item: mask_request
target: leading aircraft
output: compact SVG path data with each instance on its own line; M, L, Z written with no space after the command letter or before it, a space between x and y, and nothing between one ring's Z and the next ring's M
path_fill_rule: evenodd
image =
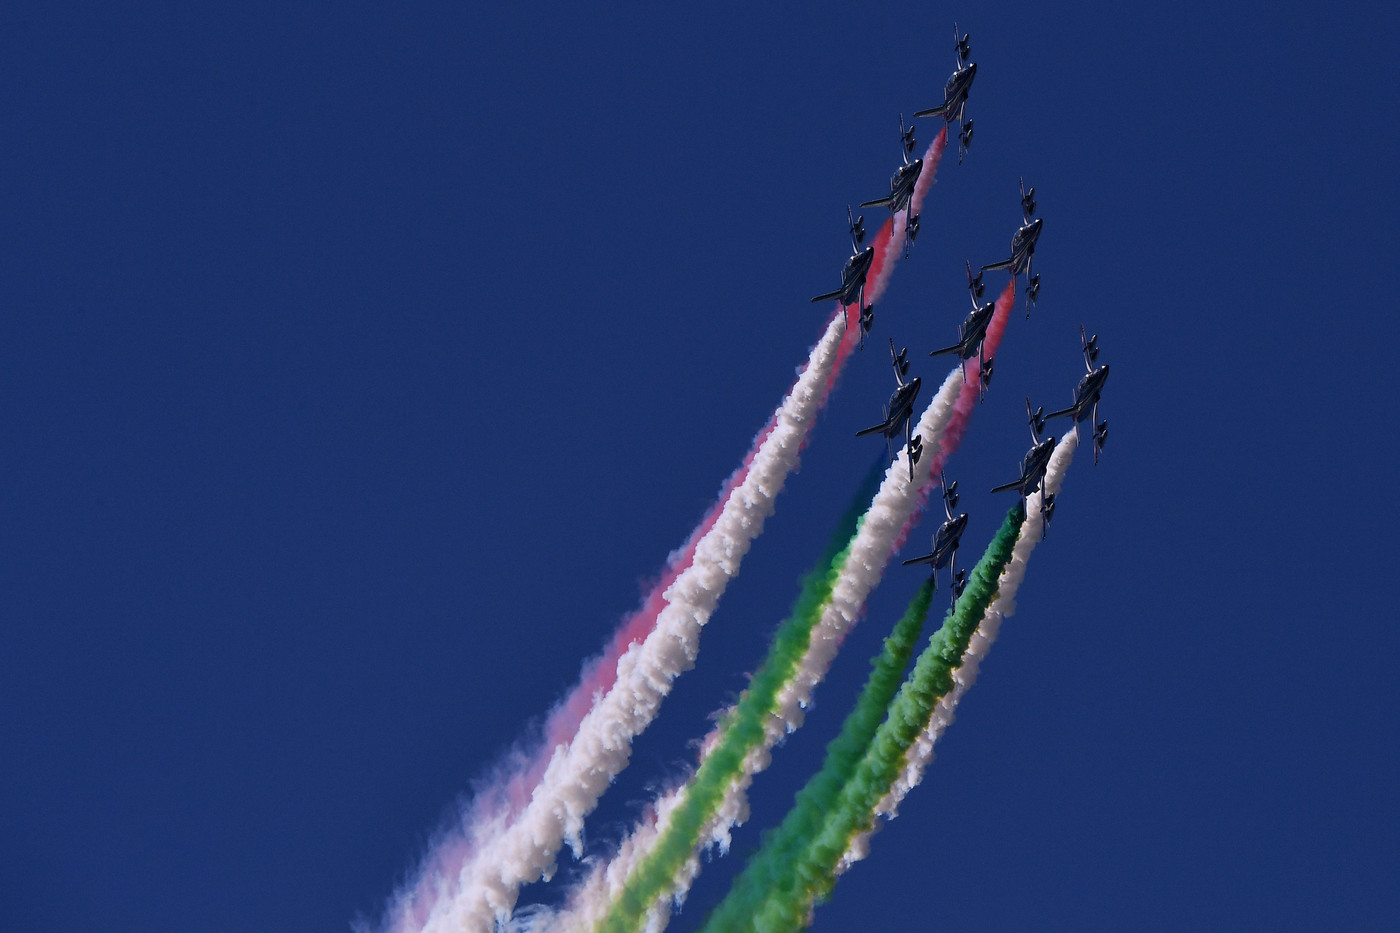
M1014 277L1024 272L1027 276L1027 318L1030 313L1030 309L1036 302L1040 285L1040 276L1032 273L1032 260L1043 223L1041 218L1032 219L1036 209L1034 186L1027 192L1022 178L1021 183L1021 202L1023 213L1023 224L1013 236L1011 243L1011 256L1007 259L983 266L981 272L1005 269Z
M896 379L898 384L885 407L885 415L881 423L859 431L856 436L880 433L886 437L892 462L895 456L892 445L893 438L903 430L909 455L909 468L911 482L914 474L914 466L922 453L922 438L913 436L910 422L913 406L921 387L921 379L916 377L909 381L905 381L909 367L907 349L896 352L891 338L890 349Z
M968 34L959 34L955 23L955 48L957 55L957 67L945 85L945 99L943 105L914 113L914 117L942 116L947 124L960 123L959 144L959 163L961 164L972 139L973 121L964 118L969 89L975 77L977 66L969 61L970 47Z
M865 235L863 217L855 218L848 206L848 216L853 252L844 265L841 274L841 285L837 290L814 297L813 302L837 299L845 307L858 300L860 312L861 341L873 322L873 306L866 306L864 299L864 288L867 276L873 262L875 252L874 247L861 247Z
M1088 419L1094 427L1093 439L1096 465L1099 453L1106 442L1108 427L1107 420L1097 423L1097 408L1103 387L1109 375L1109 364L1093 367L1099 353L1096 334L1087 338L1085 330L1081 324L1082 350L1087 372L1080 380L1076 388L1074 402L1067 408L1052 413L1044 417L1050 418L1068 415L1074 419L1076 433L1079 423Z
M919 158L911 161L909 157L915 146L915 131L912 124L906 131L901 113L900 125L903 148L903 163L897 167L890 180L891 194L887 197L865 202L859 206L864 207L888 206L893 215L901 210L906 210L905 234L906 253L909 245L917 236L919 225L919 215L910 213L912 195L923 166L923 160Z
M953 345L929 352L930 357L955 352L964 362L974 355L978 356L982 388L991 380L992 362L985 359L983 353L985 334L995 310L995 302L978 303L985 288L981 281L981 274L974 276L968 261L967 273L973 309L959 328L959 341ZM963 375L966 381L966 370L964 366Z
M1046 417L1042 406L1032 412L1029 398L1026 397L1026 409L1034 446L1026 453L1021 466L1019 478L1009 483L994 487L992 493L1015 489L1028 501L1030 496L1040 488L1044 494L1043 482L1057 439L1052 436L1042 440L1039 433L1044 430ZM1052 496L1042 494L1041 512L1047 523L1054 506Z
M954 599L961 595L966 584L966 571L958 571L955 566L956 554L969 517L965 512L954 518L950 510L957 505L958 498L956 481L950 487L940 473L944 490L943 497L947 519L932 537L932 550L930 554L902 561L904 566L926 563L932 566L935 589L939 569L946 566L950 569Z

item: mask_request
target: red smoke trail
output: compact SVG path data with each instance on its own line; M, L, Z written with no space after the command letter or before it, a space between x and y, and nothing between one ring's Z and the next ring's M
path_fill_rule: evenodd
M893 235L897 219L900 231L904 229L908 211L919 214L926 196L933 184L947 141L947 128L946 123L923 155L924 166L915 185L910 207L887 218L873 238L874 256L867 277L865 298L867 303L873 305L883 296L894 268L904 249L904 240L902 236L896 240ZM844 340L838 349L836 366L828 391L833 387L845 361L857 344L857 340ZM858 333L859 305L854 304L843 307L848 333Z
M958 448L966 432L981 392L980 359L974 358L963 362L965 382L955 403L941 442L930 459L929 472L936 480L949 458ZM982 358L988 361L993 360L1004 335L1009 318L1009 313L1015 302L1015 276L1011 280L996 301L995 310L984 338ZM918 523L937 482L920 487L918 505L896 538L895 552L902 548L913 526Z

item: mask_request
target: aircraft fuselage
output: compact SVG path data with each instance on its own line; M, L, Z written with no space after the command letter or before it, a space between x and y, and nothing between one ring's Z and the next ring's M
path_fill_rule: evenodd
M1082 377L1076 388L1076 395L1073 414L1076 422L1081 422L1089 417L1100 398L1101 393L1109 373L1109 366L1106 364L1093 370Z

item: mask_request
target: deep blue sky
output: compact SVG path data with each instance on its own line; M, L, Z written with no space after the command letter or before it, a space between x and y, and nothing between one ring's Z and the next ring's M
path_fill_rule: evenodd
M844 205L881 195L898 156L897 115L936 104L952 64L952 21L972 32L976 141L965 165L946 160L924 210L922 236L877 311L873 346L853 360L777 510L706 633L701 654L588 829L601 852L657 781L678 773L711 712L740 689L880 443L851 435L874 419L890 387L885 339L909 345L917 374L936 382L947 369L923 354L951 339L965 308L962 263L1000 259L1018 219L1017 176L1036 186L1046 227L1037 256L1043 298L1032 320L1013 319L990 392L949 472L962 482L975 554L1009 504L982 491L1011 477L1027 443L1022 396L1058 408L1079 376L1078 324L1096 332L1114 374L1103 399L1113 434L1100 467L1079 458L1011 619L923 785L818 915L817 929L1393 929L1400 921L1396 727L1395 366L1396 14L1256 3L1134 8L1061 4L716 6L688 14L650 3L603 12L572 4L393 6L245 4L7 8L0 21L0 927L27 931L344 930L356 914L373 915L475 776L562 692L701 513L786 388L827 313L807 299L834 286L845 252ZM918 577L894 568L823 688L808 726L779 750L736 846L749 849L811 770ZM676 930L692 929L737 864L733 856L706 872Z

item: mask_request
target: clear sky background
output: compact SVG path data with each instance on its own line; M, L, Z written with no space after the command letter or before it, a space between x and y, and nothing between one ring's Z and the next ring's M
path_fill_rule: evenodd
M358 4L10 5L0 20L0 926L12 931L343 931L357 914L373 917L477 776L559 696L696 521L780 398L830 310L807 299L835 287L846 252L845 205L881 196L898 157L897 117L937 104L953 63L953 20L972 33L974 145L964 166L945 158L916 245L877 310L872 345L853 359L775 513L704 635L699 666L684 678L587 829L592 851L604 852L657 783L681 774L711 713L739 691L882 442L853 432L875 421L892 385L885 341L909 346L915 373L936 384L948 367L924 354L951 341L966 309L963 263L1000 260L1019 218L1017 177L1038 188L1040 308L1011 322L988 397L950 468L971 518L963 555L979 554L1010 502L984 491L1012 478L1028 442L1022 398L1059 408L1081 373L1078 325L1100 334L1111 436L1100 465L1079 456L1010 619L921 787L818 914L815 930L1394 929L1400 923L1395 574L1397 156L1397 13L1389 7L1270 4L712 4L684 13L666 4L362 5ZM692 930L813 768L920 575L894 566L820 691L808 725L777 751L732 855L707 869L674 929ZM527 902L558 897L558 885L526 889Z

